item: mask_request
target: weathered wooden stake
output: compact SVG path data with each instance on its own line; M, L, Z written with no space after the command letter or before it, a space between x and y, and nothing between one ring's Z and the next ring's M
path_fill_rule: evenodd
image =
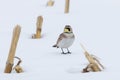
M54 1L50 0L47 2L47 6L53 6L54 5Z
M65 0L65 12L63 13L69 13L69 5L70 1L69 0Z
M83 68L83 72L89 72L89 70L95 72L101 71L100 65L103 69L103 65L102 67L101 65L97 59L96 59L86 51L83 45L81 43L81 47L84 49L85 53L84 51L85 56L89 62L88 66L84 69Z
M42 16L38 16L36 26L36 34L35 34L31 37L35 39L41 38L42 25L43 21L43 17Z
M18 25L17 24L13 31L13 35L10 49L9 54L7 59L6 66L4 72L5 73L11 73L14 62L14 58L16 50L17 45L19 38L21 30L21 27Z

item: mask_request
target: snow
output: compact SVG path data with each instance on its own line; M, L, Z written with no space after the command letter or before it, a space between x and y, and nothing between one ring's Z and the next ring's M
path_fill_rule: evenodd
M52 7L47 7L46 4L48 0L9 0L0 0L0 45L0 52L1 50L0 57L0 80L91 80L89 79L96 80L104 80L108 78L112 80L119 80L120 78L118 74L120 74L120 69L119 71L120 64L117 62L120 60L119 56L120 50L119 52L120 40L119 36L120 32L119 30L120 22L120 1L118 0L70 0L70 10L69 14L64 14L64 8L65 0L54 0L55 2L54 6ZM16 56L20 57L23 61L21 65L23 67L24 71L23 73L18 74L14 71L13 70L11 74L8 74L4 73L5 66L11 44L12 34L13 29L18 23L22 28L21 34L18 43L16 52ZM71 50L72 54L65 55L61 54L61 50L56 48L51 47L55 44L55 43L60 33L62 33L65 25L67 25L67 24L71 25L76 38L74 43L70 48L70 52ZM99 57L101 62L105 67L105 69L101 72L99 72L81 73L82 69L85 68L88 63L83 53L83 49L79 46L81 42L89 52ZM37 16L41 16L39 15L43 16L44 19L42 27L42 38L40 39L31 39L32 34L34 34L36 29L36 24ZM16 62L18 60L15 60L15 64Z

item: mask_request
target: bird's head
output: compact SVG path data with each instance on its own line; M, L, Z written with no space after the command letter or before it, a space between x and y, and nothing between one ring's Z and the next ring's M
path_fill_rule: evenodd
M64 33L72 33L72 29L70 25L66 25L64 29Z

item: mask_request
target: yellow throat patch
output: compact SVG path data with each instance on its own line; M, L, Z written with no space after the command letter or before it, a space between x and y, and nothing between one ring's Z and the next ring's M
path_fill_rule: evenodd
M68 29L64 29L64 32L69 32L69 30Z

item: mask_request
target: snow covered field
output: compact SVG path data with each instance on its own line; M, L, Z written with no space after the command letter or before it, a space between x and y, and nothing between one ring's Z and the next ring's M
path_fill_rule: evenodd
M55 2L54 6L52 7L46 7L46 4L48 0L0 0L0 56L0 80L104 80L108 79L113 80L119 80L120 78L119 76L120 72L119 68L120 66L119 59L120 61L119 55L120 57L120 40L119 36L120 32L120 1L118 0L70 0L70 10L69 14L64 14L64 10L65 0L54 0ZM21 65L23 67L24 71L23 73L18 74L14 72L13 70L11 74L8 74L4 73L5 66L11 44L12 34L13 29L18 23L22 28L21 34L18 43L16 52L16 56L20 57L23 61ZM55 43L60 33L62 33L65 25L69 24L72 28L76 38L76 39L74 43L70 48L71 53L73 54L69 54L65 55L61 54L61 50L52 47ZM85 68L88 63L88 62L83 53L83 51L80 45L81 42L89 52L99 57L101 62L105 67L105 69L101 72L99 72L81 73L82 69ZM36 21L38 16L42 15L44 19L42 27L42 38L40 39L31 39L32 34L34 34L36 30Z

